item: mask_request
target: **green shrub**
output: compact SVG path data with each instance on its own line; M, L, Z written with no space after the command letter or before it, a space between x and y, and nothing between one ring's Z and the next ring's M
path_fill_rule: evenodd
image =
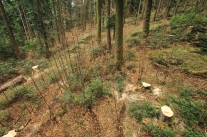
M132 51L128 50L126 54L124 55L124 59L127 60L132 60L135 56L135 55Z
M36 65L35 64L33 60L30 60L26 61L28 60L24 60L20 62L19 61L19 66L21 66L23 71L23 73L28 74L30 74L32 69L31 70L32 66Z
M8 107L9 105L9 101L5 99L0 99L0 109L4 109Z
M129 62L126 68L129 70L130 70L136 67L135 63L133 62Z
M207 36L207 32L205 29L207 18L205 15L200 13L196 13L196 12L192 10L189 12L187 12L182 15L174 16L176 17L171 18L170 23L171 29L170 34L176 35L175 36L176 38L181 40L182 41L192 42L198 46L202 48L200 49L205 52L207 48L207 42L206 38Z
M137 36L142 33L140 32L135 32L130 36L133 37Z
M35 63L40 66L38 67L41 69L49 68L48 67L48 62L47 64L48 61L44 58L42 58Z
M85 44L89 44L89 43L93 36L91 35L88 36L80 41L79 43L82 44L80 43Z
M138 46L140 45L140 40L138 38L134 37L130 38L128 41L127 39L127 43L129 44L129 47Z
M160 128L157 126L155 126L151 124L148 124L143 128L144 130L145 131L149 134L154 137L175 137L176 136L173 130L169 128L164 127L166 128Z
M127 110L130 116L135 118L138 122L142 121L142 118L146 117L147 118L151 118L156 116L156 111L155 107L153 107L151 103L147 102L141 103L131 102Z
M18 75L18 72L16 68L17 61L15 60L10 59L10 60L5 61L7 62L0 61L0 83L2 83L15 76Z
M6 131L6 127L1 127L0 130L0 136L3 136Z
M28 87L18 86L14 89L14 94L11 95L11 98L10 103L13 103L19 100L19 99L23 99L22 98L26 100L30 100L30 99L35 97L34 94L34 90Z
M59 81L61 77L60 76L59 74L55 73L56 74L52 74L49 78L50 85L51 84Z
M207 136L203 133L195 129L188 127L187 127L185 131L182 135L182 137L205 137Z
M10 114L8 110L0 110L0 120L3 121L8 121L6 120L10 119Z
M90 83L85 87L85 101L87 106L91 106L97 102L95 101L99 98L101 98L111 94L109 89L107 83L104 83L102 79L99 77L92 79Z
M191 99L187 98L179 98L175 96L171 96L170 99L170 103L173 103L175 106L177 110L177 111L182 118L183 122L187 125L192 126L194 124L198 125L199 126L204 126L206 125L205 120L207 117L207 110L205 108L207 107L206 103L200 100L198 101L191 101Z
M89 54L91 57L91 58L95 58L98 57L102 52L103 54L103 51L100 47L96 46L94 46L90 49Z

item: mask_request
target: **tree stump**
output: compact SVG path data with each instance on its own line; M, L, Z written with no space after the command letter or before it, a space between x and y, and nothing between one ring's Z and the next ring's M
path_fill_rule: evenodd
M161 107L160 116L159 115L159 120L163 122L170 122L172 117L173 117L174 113L171 108L165 105Z

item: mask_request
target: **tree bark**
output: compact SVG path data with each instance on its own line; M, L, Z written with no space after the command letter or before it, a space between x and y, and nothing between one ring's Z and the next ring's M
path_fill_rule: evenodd
M0 1L0 11L4 22L10 38L11 42L13 46L13 48L15 52L17 59L20 60L21 58L20 54L19 47L16 41L11 28L9 24L8 18L7 18L4 7L1 0Z
M185 5L184 3L183 11L186 9L187 5L187 4L189 0L186 0Z
M107 28L107 46L110 51L112 49L111 42L111 33L110 28ZM107 0L107 16L109 20L110 14L110 8L111 7L110 3L111 5L110 0Z
M177 2L176 7L174 12L174 16L176 16L177 12L180 2L180 0L177 0Z
M159 12L160 12L163 1L164 0L160 0L159 3L157 14L159 14Z
M58 42L61 43L60 38L59 29L57 21L57 14L55 5L55 1L53 0L52 1L54 14L55 24L55 26L58 38Z
M142 8L142 14L141 19L143 19L145 15L146 5L147 0L144 0Z
M28 32L30 40L31 39L32 39L34 35L33 36L33 32L30 24L28 19L26 18L28 18L23 5L21 5L22 7L22 9L25 21Z
M46 58L49 58L50 54L49 49L48 38L45 26L44 24L42 15L43 15L41 10L40 7L41 5L39 0L37 0L37 11L39 15L40 21L39 19L42 31L42 33L44 40L45 48L45 52Z
M123 14L124 8L124 0L116 0L116 22L115 35L116 33L115 38L116 36L115 40L117 51L116 49L117 56L117 60L116 64L117 66L117 70L121 70L121 66L124 64L123 53L123 16L124 12Z
M159 4L161 1L156 5L156 9L154 15L153 21L156 21L157 11L158 13Z
M168 1L165 13L165 17L163 18L167 19L169 15L170 10L171 8L172 0L169 0L169 3Z
M101 41L101 0L97 0L96 3L97 1L96 5L97 3L96 7L97 5L96 11L97 9L97 37L98 45L100 45Z
M151 14L152 4L152 0L147 0L145 14L143 26L144 37L147 37L149 35L150 21Z
M17 9L19 13L21 20L24 30L26 37L27 41L28 40L30 39L28 34L26 26L21 12L19 4L17 8Z

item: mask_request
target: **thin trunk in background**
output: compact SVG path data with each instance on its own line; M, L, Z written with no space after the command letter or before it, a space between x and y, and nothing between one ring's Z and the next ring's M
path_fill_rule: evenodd
M110 51L112 49L111 42L111 33L110 28L107 28L107 46ZM110 9L111 5L109 4L111 4L110 1L111 0L107 0L107 17L109 20L110 14Z
M116 22L115 27L116 25L115 32L115 42L117 51L116 52L117 56L117 60L116 64L117 66L117 70L121 70L122 65L124 64L123 53L123 18L124 12L123 14L124 8L124 0L116 0L116 19L115 24Z
M40 7L41 7L41 5L40 0L37 0L37 6L36 4L37 8L37 11L39 15L39 21L41 26L40 26L42 30L42 33L44 41L45 47L45 52L46 58L49 58L50 54L49 49L48 38L45 25L44 24L43 17L42 16L43 14Z
M97 3L96 4L97 8L96 6L97 14L97 37L98 45L100 45L101 41L101 0L96 0Z
M144 0L142 8L142 14L141 19L143 19L145 14L146 4L147 0Z
M168 2L166 8L165 14L164 18L167 19L169 15L170 10L171 8L172 0L168 0Z
M189 0L186 0L183 8L183 12L186 8L187 6L187 4Z
M56 6L55 0L52 0L53 9L54 13L55 25L57 35L58 39L58 42L61 43L60 37L59 26L58 28L57 17L57 13L56 8L55 4Z
M144 16L143 29L144 37L147 37L149 35L150 21L151 14L152 4L152 0L147 0L146 5L145 18Z
M179 8L180 0L177 0L176 7L174 12L174 16L176 16L178 8Z
M11 42L17 58L19 61L21 58L19 48L19 47L16 41L13 33L11 28L9 24L8 18L7 18L3 4L1 0L0 1L0 11L4 22L10 38Z

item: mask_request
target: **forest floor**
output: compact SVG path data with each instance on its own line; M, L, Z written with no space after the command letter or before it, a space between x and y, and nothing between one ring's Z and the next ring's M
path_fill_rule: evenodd
M95 42L96 29L94 28L79 33L76 29L66 35L70 43L73 43L72 35L76 37L73 39L85 40L88 36L92 36L88 43L84 44L78 44L81 49L81 55L84 59L83 64L84 68L98 68L97 72L97 76L101 76L105 80L111 79L110 89L113 95L105 98L99 98L92 110L78 103L60 101L65 95L60 85L64 86L65 81L59 81L55 83L50 83L46 76L51 74L56 62L52 58L49 68L43 71L34 78L39 86L44 98L39 104L36 102L32 105L20 100L14 103L9 108L10 114L9 126L16 120L16 125L9 127L16 128L25 125L24 129L17 134L18 137L28 137L32 136L37 137L82 137L99 136L114 137L118 136L135 137L142 137L153 136L153 132L144 130L142 128L150 123L161 128L165 128L166 123L158 120L157 116L151 118L143 116L142 122L138 121L129 114L128 108L131 102L142 104L149 101L159 114L160 107L167 104L171 107L175 115L172 123L166 127L174 132L176 136L181 136L186 129L186 126L182 120L185 119L179 114L181 110L169 103L171 96L176 96L178 100L185 98L179 92L184 89L193 89L193 91L202 91L202 95L192 93L192 100L197 101L203 101L207 104L207 73L201 73L207 70L207 55L200 54L200 49L191 45L188 43L170 44L165 48L161 47L157 48L153 48L141 41L139 47L129 42L133 34L142 31L142 25L132 25L129 23L124 26L124 47L125 63L121 72L116 72L113 67L109 68L110 64L114 64L115 60L114 56L105 52L93 58L89 53ZM121 92L117 91L115 76L120 74L124 79L124 87ZM68 49L54 56L55 59L62 55L64 67L68 67L67 60L63 56ZM204 127L195 125L192 127L206 135L206 123ZM26 108L22 111L21 104L31 105L29 109L34 111L29 115ZM152 85L151 89L142 88L141 82L146 82ZM167 24L167 21L162 21L151 25L153 29L162 24ZM102 34L102 42L106 44L105 30ZM161 89L160 93L153 93L151 90L155 88ZM6 91L7 96L11 95L13 91ZM31 78L25 86L32 83ZM203 119L207 124L207 116ZM72 55L71 58L75 58L78 56ZM5 98L2 94L0 98ZM162 41L161 36L158 40ZM41 78L45 79L42 83ZM111 42L114 46L114 41ZM204 105L204 110L207 108ZM20 115L24 118L19 118ZM57 72L58 66L55 70ZM164 136L172 135L168 132L169 135Z

